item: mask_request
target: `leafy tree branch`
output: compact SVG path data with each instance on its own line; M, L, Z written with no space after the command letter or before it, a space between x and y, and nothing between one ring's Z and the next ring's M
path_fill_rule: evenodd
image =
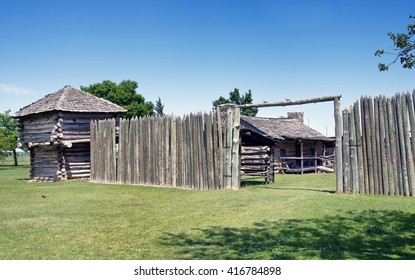
M385 54L396 56L394 60L387 64L383 63L379 63L378 66L379 71L388 71L390 66L398 61L400 62L403 68L408 69L412 69L415 65L415 42L414 38L415 32L415 16L409 16L409 18L414 21L407 26L407 33L395 33L389 32L388 35L392 41L394 47L392 52L386 52L384 49L375 51L375 56L381 57Z

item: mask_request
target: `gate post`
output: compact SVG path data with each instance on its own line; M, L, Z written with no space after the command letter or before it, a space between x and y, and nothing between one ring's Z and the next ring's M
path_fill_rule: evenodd
M334 107L335 129L335 146L336 168L336 191L342 193L343 193L343 174L342 165L343 161L342 156L342 125L341 121L340 102L340 97L334 97Z

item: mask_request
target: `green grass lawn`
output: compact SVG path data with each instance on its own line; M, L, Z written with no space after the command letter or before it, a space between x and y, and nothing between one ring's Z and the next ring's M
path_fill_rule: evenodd
M243 187L240 191L225 190L215 191L195 191L167 188L95 184L84 181L74 181L54 183L27 183L29 171L27 164L17 167L6 164L0 166L0 259L314 259L415 259L415 198L345 195L335 193L335 178L333 174L287 175L278 175L274 185L251 185Z

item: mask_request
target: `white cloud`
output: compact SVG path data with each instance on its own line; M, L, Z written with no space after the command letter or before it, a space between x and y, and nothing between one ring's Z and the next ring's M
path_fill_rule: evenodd
M0 93L7 93L17 95L34 95L37 94L33 91L28 89L13 85L5 84L1 84L0 82Z

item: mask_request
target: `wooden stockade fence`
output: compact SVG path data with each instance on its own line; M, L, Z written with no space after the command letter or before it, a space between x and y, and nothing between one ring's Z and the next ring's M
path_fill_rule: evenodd
M91 181L98 182L165 186L196 189L209 189L240 188L240 159L239 146L240 112L239 108L226 111L226 122L223 126L219 113L192 114L182 117L169 116L165 117L151 117L128 119L121 120L118 128L114 119L95 121L91 121Z
M415 196L415 172L414 168L415 146L415 139L412 138L415 127L414 107L415 91L412 95L408 94L397 94L389 99L383 96L373 98L369 97L363 97L350 108L343 111L343 143L342 147L343 157L343 187L342 192L367 194Z

